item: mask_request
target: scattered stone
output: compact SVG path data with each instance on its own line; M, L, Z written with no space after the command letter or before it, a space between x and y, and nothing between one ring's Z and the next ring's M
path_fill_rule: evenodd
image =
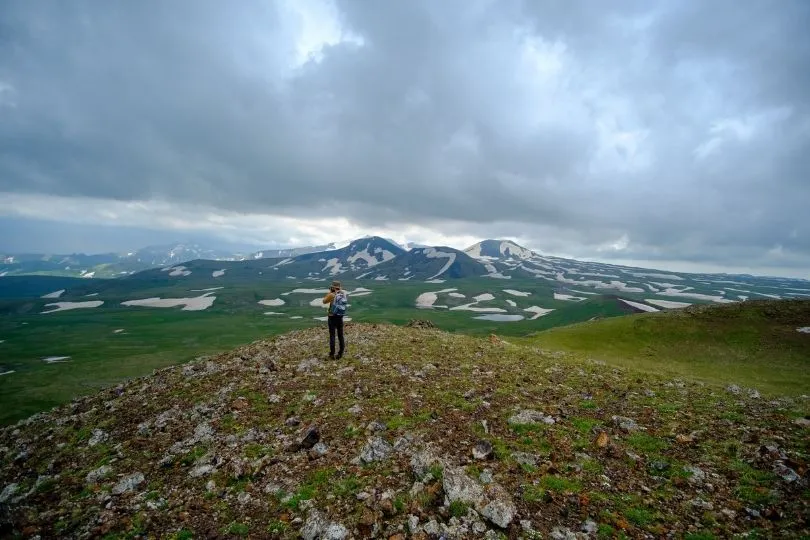
M529 520L521 520L520 523L521 529L525 532L529 532L533 531L533 525L531 521Z
M361 451L359 458L363 463L370 463L387 459L393 451L393 447L385 440L379 437L373 437L368 440L367 443Z
M450 503L458 501L464 503L471 504L475 504L482 499L484 493L481 485L467 475L462 468L456 467L446 467L443 474L443 489Z
M356 404L351 407L348 410L349 413L354 414L356 415L361 413L362 411L362 407L358 404Z
M463 394L463 398L469 400L475 396L475 389L470 389Z
M728 386L727 386L726 390L730 393L737 395L741 392L741 388L737 385L736 384L732 384Z
M215 491L216 487L216 482L213 480L209 480L206 484L206 491L211 492Z
M423 526L423 530L426 534L431 535L437 535L440 533L440 529L439 525L435 519L431 520Z
M683 434L680 434L676 435L676 442L677 442L681 444L688 444L693 443L695 439L693 435L689 434L690 435Z
M144 475L140 472L136 472L121 479L112 489L112 494L118 495L134 491L136 487L145 481Z
M424 481L429 472L430 467L439 461L434 455L426 451L414 452L411 458L410 464L414 475L416 479Z
M797 481L801 478L794 470L786 466L782 461L777 461L773 467L773 472L783 479L786 483L792 483Z
M387 429L386 425L376 420L369 423L366 427L366 431L370 433L375 433L384 431Z
M810 427L810 418L808 417L802 417L794 420L794 424L795 424L802 427Z
M595 521L591 519L587 519L581 526L581 531L587 534L592 535L597 534L598 530L598 525Z
M734 512L736 511L726 508L720 510L720 513L724 515L728 520L733 520L737 517L737 512Z
M98 468L91 471L87 474L85 479L87 484L97 484L102 480L109 476L112 471L111 467L107 465L103 465Z
M713 504L704 500L700 498L696 498L689 501L692 506L699 509L708 511L714 508Z
M330 524L329 520L322 514L318 511L313 509L310 512L300 531L301 537L305 540L315 540L323 536Z
M627 432L631 432L645 429L638 425L636 421L630 418L621 416L612 416L612 420L614 424L621 429Z
M489 459L493 456L493 447L491 443L484 440L479 440L475 445L472 450L472 454L474 459L480 460L484 460Z
M5 503L11 499L19 490L19 486L15 483L10 483L12 484L7 485L0 494L0 503Z
M315 368L319 367L322 363L316 358L311 358L306 360L302 360L297 366L296 371L301 372L308 372Z
M207 464L203 464L205 465L200 465L193 468L189 473L189 477L196 478L201 477L209 474L215 469L213 465Z
M417 532L419 527L419 518L414 515L409 515L407 521L408 525L408 529L412 534Z
M607 433L602 430L597 436L595 442L596 446L600 448L604 448L610 443L610 439Z
M310 453L314 455L319 457L323 456L327 454L329 450L328 446L322 442L317 442L312 448Z
M702 484L706 477L706 473L698 467L689 465L683 467L683 471L689 473L688 482L695 484Z
M479 481L480 481L484 484L489 484L493 482L493 475L491 470L490 469L486 469L480 473L479 477Z
M537 455L523 452L512 452L511 456L519 465L528 466L536 466L539 458Z
M314 447L320 440L320 435L319 428L313 425L309 427L304 431L303 436L298 446L303 449L309 449Z
M109 437L107 433L100 429L93 429L91 437L88 442L88 446L93 447L101 443L106 441Z
M285 420L285 425L289 427L293 427L297 426L301 424L301 422L300 418L293 416L294 417L290 417Z
M658 472L662 472L666 471L670 468L670 464L668 462L660 461L653 461L648 465L651 469Z
M555 527L551 533L551 538L554 540L578 540L577 534L567 528L561 527Z
M647 397L655 397L656 395L657 394L653 391L649 389L645 389L644 391L644 395Z
M248 504L252 499L252 497L250 493L246 492L240 492L238 496L237 497L237 501L243 506Z
M506 528L513 520L517 512L517 508L504 489L490 491L490 495L495 497L481 509L481 514L491 522L501 528Z
M749 388L748 393L749 398L754 399L760 399L761 396L757 389L750 389Z
M515 414L508 419L508 423L512 424L522 425L544 423L542 424L554 424L555 422L554 418L536 410L522 410Z
M280 395L276 394L272 394L268 396L268 402L272 404L280 403L282 399Z

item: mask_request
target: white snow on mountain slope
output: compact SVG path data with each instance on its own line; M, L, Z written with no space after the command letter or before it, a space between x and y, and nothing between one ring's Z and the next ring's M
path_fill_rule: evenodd
M63 294L65 293L65 289L61 289L44 295L40 298L54 299L58 298Z
M438 278L440 276L449 269L456 259L456 254L451 252L446 252L440 251L432 247L422 249L422 253L428 258L447 258L448 260L446 264L435 274L428 279L428 281Z
M554 300L575 301L581 301L586 300L586 299L582 297L578 297L566 294L560 293L556 293L556 291L553 295Z
M510 289L503 289L503 292L514 296L523 297L529 296L531 294L530 292L526 292Z
M50 310L41 312L43 314L52 313L76 309L96 308L101 306L104 302L102 301L87 301L83 302L64 302L50 303L45 305L46 308L51 307L55 308Z
M193 273L184 266L169 267L170 271L168 275L172 277L187 276Z
M709 295L698 293L683 292L688 289L680 289L669 288L657 294L664 296L678 297L693 298L703 300L710 300L717 303L732 303L735 301L719 296Z
M679 276L670 274L654 273L641 273L627 272L631 275L635 277L645 278L669 279L679 281L683 281L684 278Z
M374 266L380 262L377 259L373 254L368 251L368 246L364 250L356 252L352 255L347 258L347 262L351 265L354 265L356 261L360 260L364 260L367 264L368 267Z
M429 279L424 281L426 282L424 283L439 284L443 283L447 280L437 279Z
M212 306L217 297L211 293L207 293L201 296L189 298L167 298L165 299L157 297L122 302L121 304L125 306L149 307L168 308L182 306L182 311L197 311L204 310Z
M549 309L538 306L531 306L523 310L526 312L533 313L535 315L529 319L534 320L538 318L554 311L554 309Z
M649 306L644 304L623 299L620 298L619 300L627 305L640 310L647 312L656 312L661 311L655 307Z
M595 280L576 280L564 277L563 273L557 273L556 278L558 282L581 286L588 286L600 289L615 289L624 292L645 292L644 289L637 287L632 287L623 282L614 280L607 283Z
M654 299L645 298L645 301L651 304L667 309L678 309L687 307L693 304L682 302L664 300Z
M453 292L451 292L447 295L454 298L465 298L465 295L461 293Z
M273 265L272 264L272 268L277 268L282 266L288 264L292 263L295 260L292 258L287 258Z
M332 258L327 261L325 266L322 269L323 272L328 270L331 275L334 275L339 273L343 270L340 262L338 258Z
M212 272L212 277L216 278L224 275L226 271L225 269L220 269L222 270L217 270Z
M517 305L515 301L509 299L505 299L506 303L511 307L517 307Z
M259 304L270 307L276 307L281 306L285 304L285 300L278 298L275 299L263 300L258 301Z

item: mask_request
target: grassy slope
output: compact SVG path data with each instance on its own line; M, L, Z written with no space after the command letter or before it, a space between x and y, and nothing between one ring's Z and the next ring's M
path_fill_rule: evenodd
M466 515L466 505L445 507L441 479L447 466L460 467L474 480L487 468L519 512L504 534L509 538L525 537L519 520L528 520L544 539L558 526L577 531L587 516L597 523L601 538L629 537L726 538L747 532L753 537L799 537L808 533L808 496L800 482L786 482L773 472L774 458L759 451L762 444L777 444L790 466L805 472L808 463L807 428L793 423L794 417L807 413L805 401L755 399L700 385L616 369L488 339L380 325L352 326L347 333L354 346L342 363L327 362L304 370L299 366L321 342L322 335L312 329L254 343L205 362L170 369L75 402L29 423L0 431L0 486L16 482L25 499L11 504L6 511L11 529L45 537L176 538L235 536L297 538L309 504L347 527L356 538L368 538L376 521L383 539L400 531L410 514L447 524L451 515ZM364 465L352 462L372 435L363 428L376 419L388 428L375 434L391 444L408 435L411 442L381 461ZM302 427L316 423L329 452L314 460L304 452L284 451ZM427 447L438 459L421 492L412 491L411 453ZM509 418L519 409L536 409L554 417L554 424L509 424ZM108 494L124 475L141 472L145 479L132 494ZM482 438L493 444L494 457L487 461L470 461L471 447ZM612 420L614 415L633 418L642 428L628 432ZM86 476L103 464L109 465L108 476L90 484ZM379 493L392 492L388 507L378 497L360 501L359 493ZM528 454L537 464L520 464L514 452ZM208 463L208 472L191 476L194 467ZM289 416L300 417L301 427L286 425ZM207 426L211 437L193 437ZM97 445L89 440L98 435L108 438ZM745 508L751 508L760 517L748 518ZM691 476L696 465L705 478Z
M572 351L620 365L648 371L694 378L721 383L734 382L772 393L797 395L810 392L810 335L797 332L795 328L810 325L810 301L796 301L773 302L762 301L713 307L709 309L702 307L675 312L648 314L589 322L551 330L528 337L525 341L545 348Z

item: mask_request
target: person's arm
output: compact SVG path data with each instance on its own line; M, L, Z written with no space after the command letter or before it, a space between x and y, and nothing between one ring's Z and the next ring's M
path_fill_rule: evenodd
M330 292L325 295L325 296L322 301L323 304L330 304L334 299L335 298L335 294L331 292Z

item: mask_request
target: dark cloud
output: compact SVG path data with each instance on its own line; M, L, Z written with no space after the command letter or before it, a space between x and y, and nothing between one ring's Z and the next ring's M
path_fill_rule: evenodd
M810 37L810 4L802 0L765 1L559 2L468 0L392 2L337 0L331 11L317 2L115 2L6 2L0 14L0 191L133 200L157 199L215 206L228 211L302 215L325 212L326 201L338 200L353 223L372 226L416 223L463 234L524 236L534 247L584 256L671 260L798 267L810 265L810 180ZM311 42L324 42L311 61L300 62L301 48Z

